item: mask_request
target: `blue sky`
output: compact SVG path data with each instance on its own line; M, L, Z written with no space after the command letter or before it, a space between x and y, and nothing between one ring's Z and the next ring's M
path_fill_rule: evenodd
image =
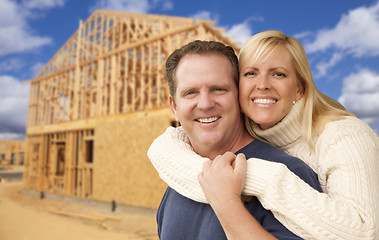
M198 18L216 20L216 26L224 29L237 40L243 43L250 35L265 30L277 30L298 38L306 49L316 84L320 91L343 103L346 108L371 125L379 133L379 0L321 0L317 1L295 0L286 1L280 0L263 1L243 0L228 1L224 0L190 1L166 0L0 0L0 139L24 139L27 117L28 85L21 82L33 79L38 72L73 34L78 28L80 19L85 21L95 9L102 9Z

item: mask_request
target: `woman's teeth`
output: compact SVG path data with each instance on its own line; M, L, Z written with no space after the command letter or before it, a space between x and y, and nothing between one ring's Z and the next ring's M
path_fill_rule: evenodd
M277 100L269 99L254 99L253 101L254 103L265 104L272 104L276 103Z

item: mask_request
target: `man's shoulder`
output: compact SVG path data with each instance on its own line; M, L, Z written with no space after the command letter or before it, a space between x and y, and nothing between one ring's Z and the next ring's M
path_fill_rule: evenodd
M296 157L292 156L277 148L265 142L256 139L246 146L238 151L237 153L245 153L246 159L253 158L257 158L273 162L281 163L285 165L291 171L306 182L316 189L320 191L319 182L318 184L317 174L304 162L300 159Z
M239 151L235 153L241 153L245 154L246 158L259 158L271 161L283 161L281 160L287 161L293 159L297 159L296 157L292 156L277 148L271 145L270 144L257 139L255 139L247 145L239 150Z

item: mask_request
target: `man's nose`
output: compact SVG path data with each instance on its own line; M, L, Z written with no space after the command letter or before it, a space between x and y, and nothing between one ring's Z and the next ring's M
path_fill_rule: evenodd
M201 93L199 98L198 101L198 108L202 110L206 110L212 108L214 105L214 100L211 95L212 94L206 93Z

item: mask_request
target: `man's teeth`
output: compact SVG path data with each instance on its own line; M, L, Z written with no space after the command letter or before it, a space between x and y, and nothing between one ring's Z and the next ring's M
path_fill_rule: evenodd
M254 103L267 104L272 104L276 103L276 100L270 99L254 99Z
M212 117L210 118L201 118L197 119L198 122L205 123L210 123L215 121L219 119L221 117Z

